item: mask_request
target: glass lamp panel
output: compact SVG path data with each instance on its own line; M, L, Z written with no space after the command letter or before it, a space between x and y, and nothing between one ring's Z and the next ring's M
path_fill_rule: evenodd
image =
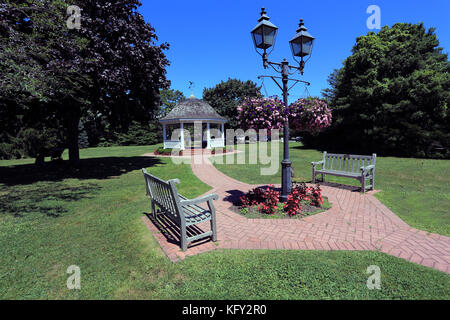
M254 44L256 48L263 48L263 28L261 27L252 32L252 36L254 41Z
M302 47L302 52L303 56L306 56L311 54L312 49L313 39L309 38L303 38L302 41L303 42Z
M300 56L301 48L300 44L297 42L292 41L290 42L291 50L292 54L295 56Z
M276 31L278 30L267 26L264 26L264 44L266 49L274 45L276 36Z

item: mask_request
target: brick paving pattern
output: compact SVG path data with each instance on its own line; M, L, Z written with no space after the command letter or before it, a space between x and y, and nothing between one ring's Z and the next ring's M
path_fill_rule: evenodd
M300 219L249 219L230 210L232 201L256 186L243 183L229 177L216 169L205 156L201 161L191 161L192 170L199 179L214 188L206 193L218 193L219 199L215 203L217 217L218 239L216 244L209 240L191 243L186 252L182 252L179 245L179 232L175 226L161 216L155 221L152 217L143 216L143 221L157 240L168 257L175 262L185 257L220 248L247 249L325 250L377 250L419 264L450 273L450 238L442 235L425 232L411 227L392 212L373 196L374 191L361 195L359 188L327 183L321 185L323 195L327 196L332 205L331 209L318 214ZM209 230L209 223L197 226L202 230ZM199 231L192 229L188 232L194 233Z

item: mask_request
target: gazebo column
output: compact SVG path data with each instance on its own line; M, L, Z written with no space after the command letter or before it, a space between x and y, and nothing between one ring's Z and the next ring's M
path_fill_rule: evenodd
M184 125L182 121L180 124L180 142L181 144L180 149L183 150L185 149L184 132Z
M224 123L222 123L221 126L222 142L222 146L224 147L225 145L225 136L224 127Z
M166 148L166 124L163 124L163 147Z
M210 128L210 124L211 123L207 122L207 132L206 130L207 136L207 149L211 149L211 143Z

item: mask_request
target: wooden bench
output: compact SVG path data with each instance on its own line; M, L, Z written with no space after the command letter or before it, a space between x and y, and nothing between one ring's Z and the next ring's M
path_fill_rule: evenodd
M213 201L218 199L218 194L212 194L194 199L190 200L179 194L175 185L180 183L179 179L174 179L166 181L150 174L143 168L142 171L144 175L147 194L151 197L151 205L152 213L155 219L159 213L163 213L181 228L180 237L181 247L183 251L187 251L187 245L189 242L211 236L213 241L217 241L216 219ZM201 223L206 221L210 221L211 231L206 232L189 237L187 235L187 227ZM208 209L199 206L200 203L207 203Z
M322 174L322 181L324 181L324 175L328 174L336 176L354 178L360 181L362 186L360 191L364 192L367 190L373 190L374 188L376 153L371 156L327 153L326 150L323 154L323 160L318 162L312 162L312 183L316 183L316 174ZM316 168L317 165L322 165L321 169Z

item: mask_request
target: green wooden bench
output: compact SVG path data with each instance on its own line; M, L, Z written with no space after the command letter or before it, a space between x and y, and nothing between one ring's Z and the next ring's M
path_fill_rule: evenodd
M316 162L312 162L312 183L316 183L316 175L321 174L322 176L322 181L324 181L324 175L328 174L336 176L354 178L361 182L361 191L363 192L374 189L376 155L375 153L371 156L327 153L327 151L323 152L323 157L322 161ZM316 168L317 165L322 165L321 169Z
M155 219L160 212L164 214L180 227L180 237L181 247L183 251L187 251L187 243L207 237L212 237L212 241L217 241L216 219L213 201L218 199L218 194L212 194L194 199L190 200L178 193L176 185L181 182L177 179L173 179L166 181L150 174L143 168L142 171L144 175L147 194L151 199L151 206L153 215ZM201 223L206 221L210 221L211 227L211 231L209 231L189 237L187 235L187 227ZM207 203L208 209L199 206L200 203Z

